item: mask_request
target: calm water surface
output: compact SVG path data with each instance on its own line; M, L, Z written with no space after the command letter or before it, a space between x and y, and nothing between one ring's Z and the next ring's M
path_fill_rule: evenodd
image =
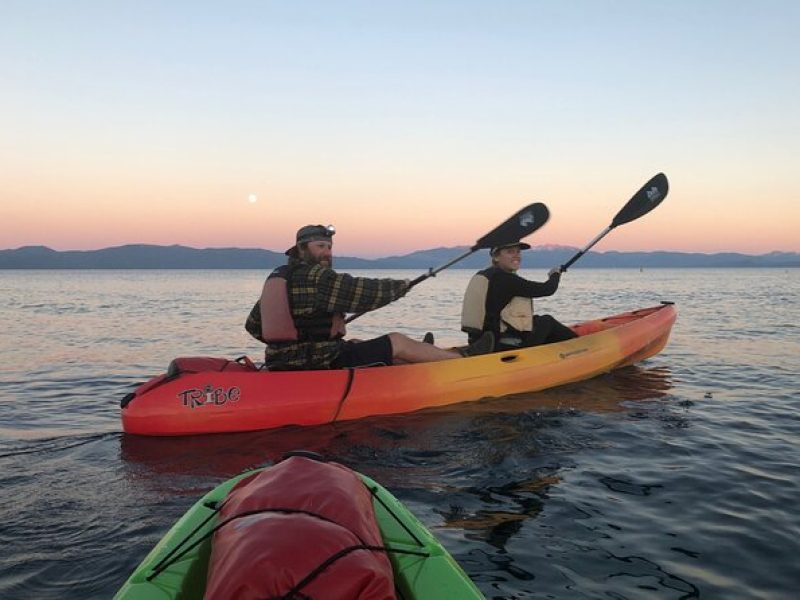
M672 300L680 313L666 350L638 366L554 390L410 414L316 427L173 439L140 438L121 434L118 401L139 382L161 372L178 355L249 356L259 360L263 348L243 331L243 322L261 287L264 273L253 271L0 271L0 546L0 598L109 598L168 528L205 491L242 470L270 464L291 448L312 449L375 478L406 503L443 542L488 598L794 598L800 585L800 451L800 337L798 333L800 270L570 270L555 297L537 301L537 312L548 312L569 323ZM471 273L451 269L424 283L399 302L351 323L352 336L371 337L394 329L419 338L430 329L444 345L463 342L457 328L461 294ZM366 272L370 276L415 277L417 271ZM529 271L522 274L542 279L545 272Z

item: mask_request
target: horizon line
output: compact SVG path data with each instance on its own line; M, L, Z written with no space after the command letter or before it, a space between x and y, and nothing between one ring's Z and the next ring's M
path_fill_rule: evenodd
M178 247L196 251L219 250L262 251L282 255L285 251L259 247L223 246L215 246L197 247L179 243L167 244L161 244L141 242L135 242L90 249L77 249L59 250L43 244L29 244L13 248L0 249L0 252L12 252L27 249L42 248L56 253L77 252L94 252L131 247L146 247L163 248ZM710 252L675 250L594 250L590 249L587 251L599 254L615 253L624 254L645 254L656 253L689 254L711 256L722 254L736 254L744 256L758 257L776 254L800 254L800 252L791 250L773 250L757 254L733 250ZM409 251L403 254L376 255L367 257L355 255L337 254L341 258L354 258L364 260L378 260L390 258L402 258L416 253L442 250L470 248L467 244L455 246L440 246ZM580 251L580 247L554 244L531 244L530 251L555 250Z

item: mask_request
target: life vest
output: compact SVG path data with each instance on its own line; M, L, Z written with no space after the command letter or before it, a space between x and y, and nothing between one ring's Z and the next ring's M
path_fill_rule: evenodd
M247 331L257 339L266 343L296 341L322 341L339 338L345 335L344 315L340 313L324 313L307 316L293 316L289 283L294 271L304 265L300 264L291 264L277 268L269 276L265 282L260 299L256 302L245 324Z
M491 281L498 270L497 267L491 267L475 274L471 279L466 289L462 305L461 330L471 335L479 334L485 331L495 331L502 334L510 329L520 332L530 332L533 328L533 298L519 297L513 297L503 308L499 314L487 314L486 303Z

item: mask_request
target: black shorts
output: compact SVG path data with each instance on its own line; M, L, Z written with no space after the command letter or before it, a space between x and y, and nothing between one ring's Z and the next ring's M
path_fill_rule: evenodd
M385 366L392 365L392 346L388 335L384 335L376 338L360 342L346 341L343 346L341 351L332 366L336 368L379 366Z

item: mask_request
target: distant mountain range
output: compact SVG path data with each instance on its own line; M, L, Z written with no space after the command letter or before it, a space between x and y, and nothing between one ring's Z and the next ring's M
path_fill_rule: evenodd
M263 249L215 248L198 249L184 246L126 245L117 247L85 251L58 251L42 246L27 246L16 249L0 250L0 269L270 269L285 263L286 258L282 253ZM670 252L609 252L588 252L575 266L583 268L731 268L754 267L800 267L800 252L773 252L761 255L751 255L736 253L717 253L713 254ZM414 269L425 270L442 265L467 251L468 247L444 247L414 252L410 254L373 259L350 257L335 257L335 267L341 269ZM533 248L524 255L523 268L548 268L565 263L577 252L578 248L558 246L542 246ZM488 252L482 249L452 267L478 269L488 264Z

